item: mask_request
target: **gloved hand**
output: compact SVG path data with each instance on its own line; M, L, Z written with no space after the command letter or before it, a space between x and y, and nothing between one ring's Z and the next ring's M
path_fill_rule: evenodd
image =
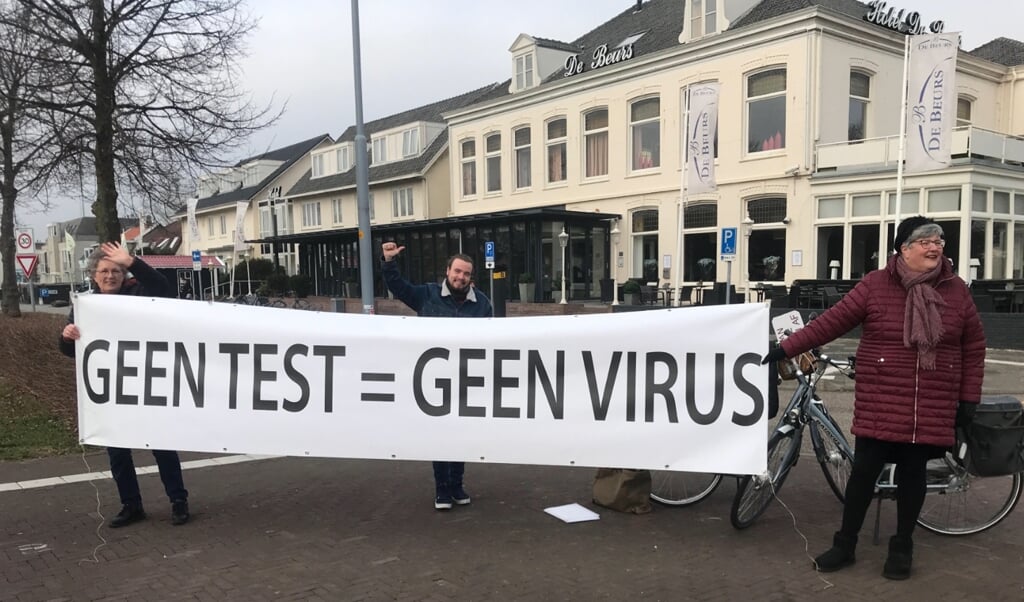
M960 401L958 404L955 425L958 428L966 428L973 420L978 404L971 402Z
M776 346L767 353L762 360L761 364L763 365L773 363L787 358L786 352L780 346Z

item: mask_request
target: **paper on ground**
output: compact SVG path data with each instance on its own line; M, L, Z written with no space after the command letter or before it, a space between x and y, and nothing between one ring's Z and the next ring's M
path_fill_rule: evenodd
M546 508L545 512L568 523L597 520L601 517L596 513L576 503L564 505Z

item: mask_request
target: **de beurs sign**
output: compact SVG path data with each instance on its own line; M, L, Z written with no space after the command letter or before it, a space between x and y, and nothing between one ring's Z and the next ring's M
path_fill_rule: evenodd
M588 69L592 70L618 63L632 58L634 53L633 50L633 44L627 44L609 51L607 44L603 44L595 49L590 63ZM567 58L564 65L565 70L564 77L569 77L584 72L586 63L580 57L580 55L572 55Z
M917 12L888 6L886 2L879 0L873 0L867 3L868 11L864 18L868 22L876 24L898 32L910 35L918 35L926 33L942 33L946 24L941 20L933 21L926 26L922 20L921 15Z

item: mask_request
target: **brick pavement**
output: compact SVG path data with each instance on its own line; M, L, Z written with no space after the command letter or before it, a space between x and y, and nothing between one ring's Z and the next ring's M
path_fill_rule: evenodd
M140 477L150 519L122 530L101 527L96 502L108 514L118 509L113 484L106 480L0 493L0 601L75 600L622 600L638 598L656 600L875 600L882 598L945 600L1018 600L1024 598L1024 515L1019 510L991 531L958 539L917 531L914 576L907 582L892 582L880 577L886 545L871 545L868 525L853 568L823 576L810 569L810 557L826 547L841 511L812 459L804 456L780 494L793 516L777 503L748 531L734 531L728 517L735 482L728 477L710 498L691 508L658 507L643 517L621 514L590 504L591 468L469 464L466 481L475 502L446 514L433 511L431 468L422 462L284 458L186 471L194 518L189 525L172 528L157 476ZM86 471L78 457L0 464L0 482ZM600 521L568 525L543 513L543 508L577 501L600 512ZM1013 389L1021 379L1019 366L990 366L986 389ZM848 416L852 394L833 391L827 399L838 415ZM893 530L894 504L883 504L882 538ZM89 456L93 469L106 468L103 454ZM1014 362L1021 356L992 354Z

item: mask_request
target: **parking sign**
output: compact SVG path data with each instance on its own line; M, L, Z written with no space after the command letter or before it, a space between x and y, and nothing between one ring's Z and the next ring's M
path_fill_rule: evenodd
M736 254L737 236L738 229L734 227L721 229L721 260L733 260Z
M485 241L485 269L494 269L495 265L495 246L493 241Z

